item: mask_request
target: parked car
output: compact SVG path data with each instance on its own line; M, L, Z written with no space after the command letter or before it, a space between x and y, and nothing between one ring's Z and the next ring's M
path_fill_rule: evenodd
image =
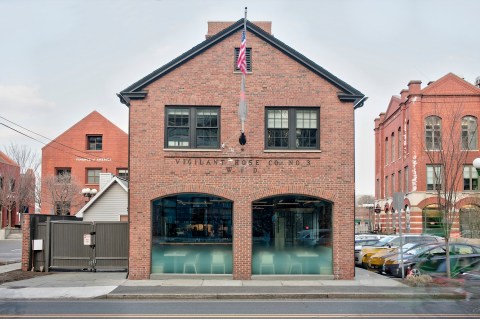
M355 242L354 261L356 266L361 266L361 251L363 246L370 246L378 242L380 240L378 239L361 239L357 240L356 238Z
M446 246L443 242L442 244L433 244L421 246L409 255L405 253L403 263L403 269L406 275L410 274L414 276L418 276L422 274L437 275L446 275ZM450 253L450 264L451 276L454 277L463 272L469 270L469 265L473 265L480 260L480 247L463 243L449 243ZM389 267L391 274L398 277L402 275L399 263L392 263Z
M381 239L375 244L371 246L366 246L362 247L361 256L362 263L362 267L368 269L370 260L370 257L376 253L387 250L391 251L400 246L400 244L415 242L423 243L432 242L439 242L443 240L443 238L436 236L431 235L415 234L407 234L403 236L397 235L388 236ZM383 266L383 262L379 265L374 264L370 264L373 268L378 268Z
M417 242L413 242L407 243L399 247L392 247L388 249L381 250L370 257L368 265L368 269L373 269L378 270L381 274L386 272L385 264L390 264L397 260L401 260L400 253L407 255L413 251L414 251L414 248L430 244L428 242L426 243L422 241Z
M383 256L383 264L382 268L380 272L383 274L391 274L391 268L397 266L391 266L394 264L398 264L405 261L413 256L418 254L423 249L427 249L433 245L437 245L437 242L433 243L427 243L422 242L418 243L408 243L403 245L401 251L399 249Z

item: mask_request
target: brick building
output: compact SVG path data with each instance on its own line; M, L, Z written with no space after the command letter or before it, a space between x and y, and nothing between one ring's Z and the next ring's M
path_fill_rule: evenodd
M118 95L122 103L129 107L130 169L129 202L130 236L129 279L141 279L172 274L226 274L236 279L249 279L253 276L286 275L312 275L351 280L354 276L353 254L354 230L354 109L363 105L364 95L271 35L271 22L246 22L247 56L246 94L249 112L245 124L246 145L240 145L239 93L242 74L236 66L244 20L234 22L209 22L207 39L182 55L121 91Z
M42 148L42 173L41 214L65 214L74 215L85 203L86 199L82 194L82 189L87 188L98 190L100 177L100 173L111 173L124 177L128 177L128 135L98 112L93 111L59 136ZM64 195L60 195L60 189L65 190Z
M20 168L17 163L0 150L0 215L1 229L9 226L13 227L20 224L20 217L17 203L18 199L18 187L20 183Z
M457 236L461 233L466 236L479 228L478 222L471 222L479 218L480 198L477 173L472 164L473 160L480 156L478 145L478 120L480 116L480 88L451 73L421 88L421 81L410 81L408 88L401 91L399 96L393 96L386 112L381 114L375 121L375 183L376 213L375 227L386 234L398 231L398 215L392 208L392 197L395 192L405 192L405 203L406 215L402 215L402 231L414 233L427 233L443 235L443 219L437 203L437 189L445 187L435 178L444 174L442 166L441 154L464 154L460 167L459 183L456 188L456 207L459 211L459 218L453 224L452 235ZM446 180L454 181L447 176ZM456 152L449 152L453 148ZM426 151L430 152L430 158Z

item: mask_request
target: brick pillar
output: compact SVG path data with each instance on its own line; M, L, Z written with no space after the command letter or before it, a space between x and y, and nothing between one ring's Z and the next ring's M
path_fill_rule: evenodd
M29 214L22 214L22 253L21 270L24 271L28 271L30 270L31 260L31 242L30 233L31 217L33 217Z

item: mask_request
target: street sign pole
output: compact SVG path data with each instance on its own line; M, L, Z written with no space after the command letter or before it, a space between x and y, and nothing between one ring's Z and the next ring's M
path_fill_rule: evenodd
M393 206L398 215L398 223L399 227L400 243L399 249L400 259L400 268L402 275L402 279L404 279L404 275L403 254L403 250L402 245L403 247L402 226L402 222L401 218L402 212L404 208L404 200L405 194L401 192L397 192L393 194Z

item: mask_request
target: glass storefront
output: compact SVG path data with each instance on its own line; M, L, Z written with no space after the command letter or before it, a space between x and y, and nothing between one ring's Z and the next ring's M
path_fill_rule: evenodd
M332 203L317 198L302 196L288 195L271 197L256 201L252 205L252 242L253 246L252 265L252 274L257 275L332 275Z
M233 205L232 201L206 194L178 194L153 201L152 206L152 273L209 274L232 274L232 217Z
M425 207L422 211L423 227L423 233L426 234L434 235L443 237L445 232L444 228L443 219L443 213L441 209L435 204L431 205Z

